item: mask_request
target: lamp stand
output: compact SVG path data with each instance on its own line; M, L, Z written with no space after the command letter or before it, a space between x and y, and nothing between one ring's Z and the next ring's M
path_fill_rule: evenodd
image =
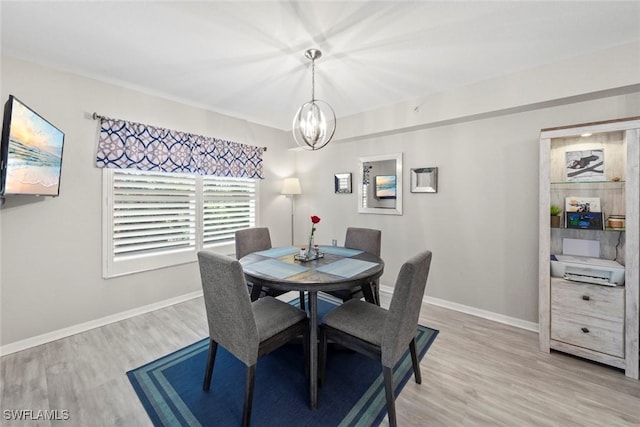
M292 195L289 195L291 196L286 196L291 198L291 244L293 247L294 243L294 197L296 196Z

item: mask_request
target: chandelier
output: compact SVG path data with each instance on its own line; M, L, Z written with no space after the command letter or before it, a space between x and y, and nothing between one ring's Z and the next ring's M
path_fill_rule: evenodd
M295 141L301 147L310 151L320 149L327 145L333 136L335 131L336 123L335 113L329 104L321 100L315 99L315 60L321 57L321 51L316 49L310 49L305 52L305 56L312 61L312 73L311 100L302 105L298 110L293 120L292 130Z

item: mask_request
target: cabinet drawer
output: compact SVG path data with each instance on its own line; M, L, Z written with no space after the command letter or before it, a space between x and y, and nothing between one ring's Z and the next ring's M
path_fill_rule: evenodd
M623 322L624 318L624 287L614 287L577 283L559 279L552 279L551 284L551 299L552 311L577 314L615 321Z
M624 357L624 323L621 321L615 321L597 318L578 314L562 312L553 309L551 316L551 338L555 340L559 341L611 355L619 357Z

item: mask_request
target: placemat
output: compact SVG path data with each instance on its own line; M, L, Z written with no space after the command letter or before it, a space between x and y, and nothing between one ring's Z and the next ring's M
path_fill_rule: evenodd
M273 259L262 260L244 267L245 272L252 273L265 274L280 279L284 279L308 270L308 268L300 265L287 263Z
M364 252L360 250L348 248L335 246L320 246L320 251L328 254L332 254L347 257L351 257Z
M273 258L277 258L288 255L294 254L299 252L299 249L292 246L286 247L278 247L256 252L256 254Z
M323 266L316 269L318 271L327 273L347 278L349 278L367 270L379 264L376 263L348 258L345 258L338 261Z

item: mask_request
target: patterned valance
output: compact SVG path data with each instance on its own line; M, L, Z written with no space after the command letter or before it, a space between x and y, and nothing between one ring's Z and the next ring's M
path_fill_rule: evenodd
M262 158L265 148L252 146L184 132L161 128L123 120L100 117L100 133L97 152L96 166L100 167L183 173L229 177L263 178Z

